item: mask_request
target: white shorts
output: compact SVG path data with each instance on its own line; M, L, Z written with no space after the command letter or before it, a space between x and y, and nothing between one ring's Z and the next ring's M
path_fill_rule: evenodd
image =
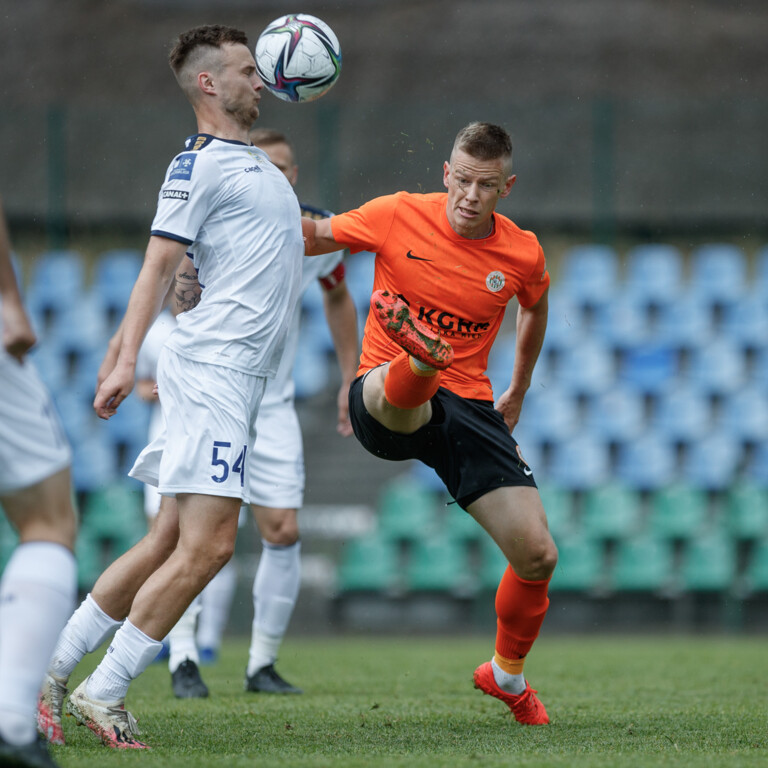
M293 400L265 405L259 411L256 422L257 438L249 460L248 477L251 503L274 508L297 509L302 508L305 482L302 435Z
M9 494L33 485L69 466L72 460L71 449L50 396L31 362L26 359L23 365L0 349L0 494Z
M250 375L224 367L188 360L164 346L159 358L157 377L160 402L165 422L165 430L141 452L129 474L133 478L157 487L161 495L175 496L179 493L190 493L238 498L248 503L250 499L246 480L251 446L255 441L254 424L266 383L265 377Z

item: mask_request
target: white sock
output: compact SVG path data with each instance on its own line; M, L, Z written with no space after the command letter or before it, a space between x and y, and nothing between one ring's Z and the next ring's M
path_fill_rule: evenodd
M58 636L72 609L76 594L76 562L71 552L60 544L39 541L20 544L13 553L0 580L0 735L9 743L16 745L28 744L36 738L36 709L39 692Z
M188 659L199 665L199 657L195 637L195 629L198 615L201 608L201 599L198 595L168 634L168 640L170 649L169 662L169 671L173 674L182 662Z
M277 652L287 629L299 592L301 573L300 555L301 551L300 540L289 546L276 546L263 541L263 549L253 586L254 616L247 674L252 675L259 669L275 662L277 658Z
M496 684L504 691L516 695L523 693L526 688L526 682L523 674L511 674L504 671L496 662L494 658L492 661L492 667Z
M209 648L217 651L220 646L224 631L228 620L233 597L237 582L237 571L234 563L231 559L214 577L205 588L201 594L201 604L202 608L198 619L197 644L199 648Z
M117 632L104 658L88 679L86 692L89 697L106 702L121 701L125 699L130 682L141 674L157 655L163 643L151 638L126 619L122 626Z
M79 662L86 654L94 651L119 627L122 622L114 620L101 609L89 593L67 623L58 640L49 665L50 671L58 677L67 680Z

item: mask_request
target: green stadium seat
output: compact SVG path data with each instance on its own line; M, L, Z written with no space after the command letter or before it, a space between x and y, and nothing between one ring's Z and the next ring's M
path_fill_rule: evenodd
M340 592L387 591L396 586L398 570L398 555L396 543L375 533L365 536L348 540L344 545L337 574L337 583Z
M427 536L413 542L411 546L406 571L406 585L410 591L439 591L452 593L469 589L471 582L468 564L468 554L465 546L459 541L445 534Z
M443 531L451 537L463 542L476 542L487 536L487 534L480 524L467 512L454 503L447 505L442 522Z
M147 525L143 510L143 503L141 491L126 483L116 483L99 490L93 491L88 494L84 505L81 525L92 537L109 541L115 544L116 548L124 552L146 534Z
M481 542L480 553L481 557L477 574L479 585L481 589L495 591L509 563L504 555L490 536L486 536Z
M81 530L77 538L75 550L78 572L78 586L81 592L89 592L107 564L104 560L104 553L102 543L86 531Z
M546 515L550 531L553 536L564 535L570 531L573 521L573 496L571 492L565 489L542 483L539 487L539 492Z
M736 576L736 553L733 541L723 530L717 529L711 532L690 539L684 547L681 569L681 586L687 590L699 592L718 592L730 589Z
M381 494L378 505L379 530L384 535L396 540L415 540L435 530L437 517L437 497L434 491L426 488L409 477L396 479L386 486Z
M609 484L589 491L585 494L582 521L582 529L585 534L600 539L621 539L629 537L636 533L639 527L641 507L639 494L631 489L615 484Z
M5 514L0 506L0 573L2 573L19 541L18 535L6 518Z
M768 535L768 488L758 486L750 484L740 484L727 491L726 502L727 526L732 536L740 540L759 539Z
M708 501L705 492L691 486L681 485L676 485L654 492L651 501L651 511L649 519L649 529L651 533L673 539L686 539L696 536L702 529L706 521L708 508Z
M620 591L645 591L656 592L672 585L674 575L674 554L671 541L647 534L643 534L621 541L618 546L610 579L610 587Z
M550 585L550 591L590 591L600 585L604 576L604 553L600 542L591 537L580 535L573 535L556 541L559 553L558 563L555 569Z
M768 593L768 538L756 542L749 558L745 574L745 581L747 589L751 592L757 592Z

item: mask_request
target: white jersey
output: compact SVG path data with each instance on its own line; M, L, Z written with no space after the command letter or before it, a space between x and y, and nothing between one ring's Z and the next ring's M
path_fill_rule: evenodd
M261 149L201 134L186 140L189 151L179 154L169 166L150 233L189 245L203 292L199 305L178 317L177 326L166 341L168 347L187 359L226 367L257 376L274 377L278 369L289 322L299 296L304 245L300 222L300 208L292 186Z

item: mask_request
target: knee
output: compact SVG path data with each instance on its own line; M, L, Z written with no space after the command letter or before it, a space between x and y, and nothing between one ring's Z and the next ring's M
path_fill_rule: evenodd
M512 564L519 576L525 580L538 581L550 578L556 566L558 558L557 548L551 537L547 536L538 541L529 544L520 558L518 556Z
M299 535L298 525L296 520L285 519L278 524L267 527L261 532L262 538L268 543L273 545L286 547L294 544L298 541Z

